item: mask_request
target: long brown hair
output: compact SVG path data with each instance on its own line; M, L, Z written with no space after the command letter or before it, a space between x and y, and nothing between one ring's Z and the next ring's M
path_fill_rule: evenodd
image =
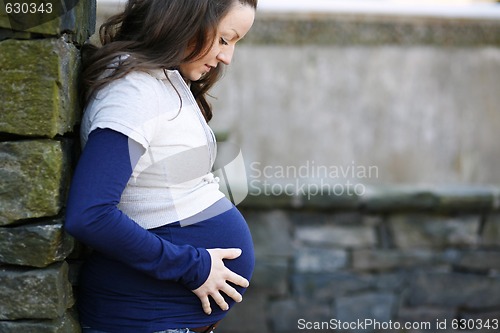
M111 17L100 27L99 34L101 46L86 44L83 49L82 96L84 105L91 96L108 83L118 79L135 70L145 71L155 69L178 69L179 64L200 58L209 51L209 46L213 44L218 24L228 12L233 4L238 2L256 9L258 0L129 0L123 12ZM197 81L191 82L190 88L207 121L212 118L212 108L206 97L207 93L221 76L221 66L217 67ZM103 72L109 69L115 69L109 76L103 77ZM186 56L187 49L193 50ZM122 59L118 64L116 59Z

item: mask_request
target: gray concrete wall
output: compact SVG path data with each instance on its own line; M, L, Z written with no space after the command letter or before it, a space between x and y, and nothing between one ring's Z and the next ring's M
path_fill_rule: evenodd
M219 132L224 132L241 146L250 178L266 176L254 170L269 167L293 166L309 168L310 182L318 182L310 165L331 168L378 168L378 175L355 181L376 185L383 184L499 184L500 155L497 150L500 133L500 23L494 20L411 17L393 17L380 15L310 14L283 14L261 13L248 37L237 49L233 63L213 94L219 98L214 103L216 111L212 125ZM331 177L325 181L339 182ZM283 180L273 175L275 182ZM352 179L352 175L343 178Z

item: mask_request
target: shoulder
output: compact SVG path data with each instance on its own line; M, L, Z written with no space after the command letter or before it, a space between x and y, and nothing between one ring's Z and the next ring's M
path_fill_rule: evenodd
M96 100L111 95L118 94L122 96L127 100L140 97L144 97L148 100L153 97L158 97L158 87L161 83L155 78L145 72L137 71L133 71L120 78L113 81L108 84L97 93Z
M113 80L100 89L91 100L87 107L100 110L110 107L116 108L123 107L123 110L134 111L141 113L158 113L160 105L160 99L163 98L161 88L162 83L154 77L145 72L139 71L133 71L118 79Z
M82 121L81 133L83 142L85 141L91 131L97 128L109 128L124 134L132 138L144 146L147 146L154 134L155 129L162 112L161 101L161 93L158 80L144 72L135 71L111 82L104 87L90 100L85 109Z

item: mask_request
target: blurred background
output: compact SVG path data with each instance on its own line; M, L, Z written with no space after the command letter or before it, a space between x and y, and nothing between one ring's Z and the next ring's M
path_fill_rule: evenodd
M499 54L494 44L500 39L490 21L500 20L500 6L493 1L459 0L396 1L382 0L360 1L314 0L260 0L256 23L246 39L239 44L231 66L227 68L225 77L213 92L216 113L211 125L220 136L240 145L249 177L260 175L254 168L314 165L323 167L360 168L376 167L379 173L363 179L366 184L487 184L500 182L500 156L497 152L498 132L500 121L498 87L500 83ZM123 1L98 0L98 23L115 11ZM316 183L312 168L307 167L310 181ZM278 176L274 182L283 181Z

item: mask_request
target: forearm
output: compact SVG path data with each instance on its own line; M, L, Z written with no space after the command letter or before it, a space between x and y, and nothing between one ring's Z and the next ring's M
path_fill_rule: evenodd
M159 279L179 281L191 289L197 289L206 279L210 270L210 257L206 249L198 249L188 245L181 246L175 245L142 228L117 208L122 193L132 173L132 169L129 153L129 141L127 137L115 131L106 129L93 131L90 136L74 174L67 205L66 228L70 234L96 250L127 264Z

